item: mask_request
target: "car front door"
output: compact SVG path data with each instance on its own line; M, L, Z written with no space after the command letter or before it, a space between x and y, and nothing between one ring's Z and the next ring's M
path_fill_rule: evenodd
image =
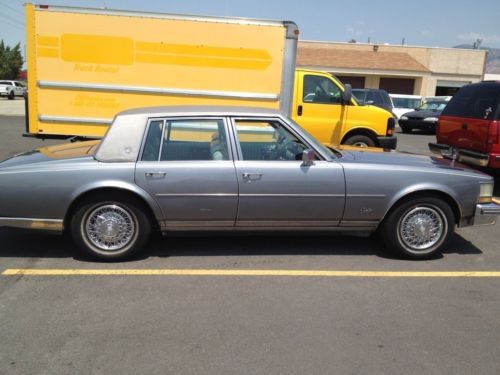
M238 187L232 155L227 145L227 122L222 118L167 118L150 120L139 160L136 165L135 178L137 184L152 195L162 208L163 216L162 229L190 227L233 227L235 222L238 199Z
M281 120L274 118L262 119L234 118L232 122L239 157L235 162L239 188L239 201L236 225L240 227L258 226L293 227L326 227L337 226L342 218L345 199L345 186L343 170L340 164L334 161L316 160L313 165L307 165L302 160L303 151L310 147Z

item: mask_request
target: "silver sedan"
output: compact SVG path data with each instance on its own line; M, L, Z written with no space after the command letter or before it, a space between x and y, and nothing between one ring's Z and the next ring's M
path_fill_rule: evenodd
M144 247L152 230L165 231L294 231L303 230L349 232L379 232L388 247L406 258L426 258L440 251L456 226L494 224L500 207L492 196L493 180L487 175L445 159L371 149L334 149L320 144L290 119L273 110L239 107L169 107L132 110L118 114L103 140L53 146L18 155L0 163L0 226L28 228L70 232L80 249L94 257L111 260L129 257Z

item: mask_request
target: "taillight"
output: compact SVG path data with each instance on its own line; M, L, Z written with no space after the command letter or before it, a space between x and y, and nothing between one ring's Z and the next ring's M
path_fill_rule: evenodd
M395 119L392 117L390 117L387 121L387 129L386 134L387 136L391 136L394 135L395 123Z
M491 121L489 125L488 132L488 140L487 142L489 145L494 144L500 144L500 133L499 129L500 123L499 121Z

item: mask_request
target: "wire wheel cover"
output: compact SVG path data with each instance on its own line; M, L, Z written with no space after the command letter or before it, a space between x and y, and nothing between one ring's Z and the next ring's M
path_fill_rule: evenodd
M136 227L134 219L128 211L117 205L106 205L97 207L89 214L85 223L85 233L90 242L101 250L110 251L120 250L127 246L134 239L136 232Z
M402 219L399 226L399 234L401 239L406 246L412 250L426 250L434 246L442 239L445 228L445 223L443 219L443 215L437 208L429 207L416 207L409 211Z

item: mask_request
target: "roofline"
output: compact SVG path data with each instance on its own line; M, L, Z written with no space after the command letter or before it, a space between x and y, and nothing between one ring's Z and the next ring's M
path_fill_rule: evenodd
M335 41L306 40L299 40L299 44L301 42L321 44L327 44L350 45L355 45L372 46L393 47L413 48L428 49L439 49L459 51L471 51L482 52L487 53L487 50L479 49L471 49L461 48L447 47L431 46L409 45L390 44L384 43L370 43L358 42L354 43Z
M297 25L293 21L246 18L242 17L210 16L202 15L194 15L178 13L146 12L147 11L126 10L90 7L77 7L58 5L53 5L29 4L26 5L33 5L37 11L58 12L93 14L124 16L134 16L150 18L158 18L207 22L226 23L266 26L293 27L297 28Z

